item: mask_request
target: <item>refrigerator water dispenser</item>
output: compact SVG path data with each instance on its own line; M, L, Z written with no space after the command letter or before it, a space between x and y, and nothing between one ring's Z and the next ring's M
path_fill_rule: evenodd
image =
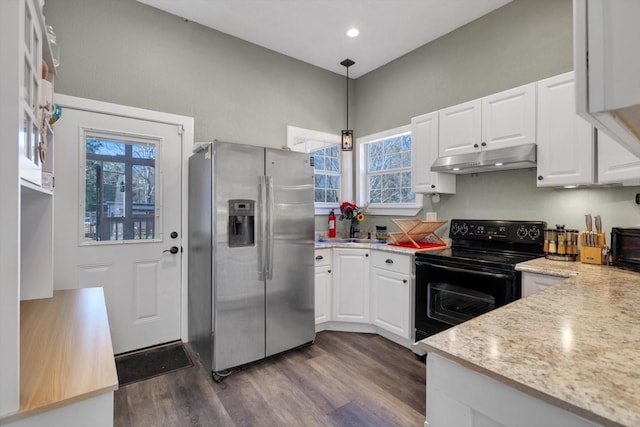
M240 247L253 246L255 242L254 226L255 222L255 200L236 199L234 200L229 200L229 214L228 237L228 243L229 247Z

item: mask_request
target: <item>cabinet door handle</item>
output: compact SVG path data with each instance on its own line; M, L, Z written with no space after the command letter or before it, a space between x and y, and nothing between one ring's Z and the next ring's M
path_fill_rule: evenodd
M473 145L474 148L478 148L480 146L476 143L474 144Z
M487 145L487 143L486 142L482 142L481 145L482 147L486 147Z
M407 283L407 279L403 279L403 283Z
M388 259L384 262L388 264L392 264L394 263L392 259Z
M315 261L316 260L318 261L323 259L323 256L321 255L319 255L315 257Z
M365 254L365 257L369 257L369 254Z
M328 273L331 273L331 270L329 268Z

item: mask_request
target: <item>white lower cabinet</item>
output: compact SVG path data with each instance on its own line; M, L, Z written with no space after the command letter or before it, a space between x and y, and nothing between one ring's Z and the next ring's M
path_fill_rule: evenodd
M332 284L333 302L332 309L334 321L339 321L359 323L369 323L370 294L369 289L370 249L333 248L333 271Z
M428 353L427 362L426 421L424 425L432 427L449 426L488 427L518 426L523 427L554 426L573 427L594 427L599 425L566 410L479 373L434 353Z
M316 331L333 330L353 332L376 333L409 349L413 343L413 255L366 248L323 248L315 250L315 317Z
M543 274L527 272L522 272L522 296L523 298L541 291L557 283L566 279L566 277L562 277Z
M332 256L331 249L315 249L315 324L320 324L331 320L331 298L332 276Z
M411 335L411 256L373 250L372 254L371 285L371 319L373 324L408 340Z

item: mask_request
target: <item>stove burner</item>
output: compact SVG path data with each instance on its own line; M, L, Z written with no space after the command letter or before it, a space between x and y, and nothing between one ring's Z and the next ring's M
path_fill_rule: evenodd
M437 251L416 253L416 258L433 259L438 259L448 258L467 262L471 264L491 264L499 268L512 268L516 264L543 256L543 237L544 221L527 221L459 220L453 219L451 223L449 236L452 242L451 248Z

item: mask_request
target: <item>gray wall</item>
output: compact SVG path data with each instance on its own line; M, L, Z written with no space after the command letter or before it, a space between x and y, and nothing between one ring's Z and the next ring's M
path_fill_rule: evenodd
M356 80L355 117L357 135L361 136L408 124L411 117L426 113L557 74L573 70L572 47L572 0L515 0L505 6L466 25Z
M515 0L509 4L392 62L356 80L355 133L361 136L408 124L411 117L568 71L573 70L572 47L572 0ZM572 228L584 229L584 213L602 214L605 230L614 225L640 225L640 206L635 205L634 198L640 187L581 189L537 189L535 168L458 176L456 195L442 195L440 203L433 203L428 195L418 217L424 219L426 211L436 211L439 219L466 218L545 220L550 227L560 223ZM376 224L396 229L390 217L370 216L361 225L361 229L372 230ZM326 229L326 219L316 221L319 229ZM448 233L446 225L437 234Z
M339 132L345 121L344 77L318 68L152 8L132 0L46 0L45 11L47 22L54 27L61 50L61 65L55 83L55 92L76 96L195 117L195 141L217 139L279 148L286 143L286 126L291 125L327 132Z
M195 136L197 141L219 139L277 147L285 144L286 124L328 132L337 132L345 125L344 77L312 66L146 6L132 0L46 0L47 23L53 24L61 46L61 73L56 79L56 92L195 117ZM515 0L509 4L356 80L352 88L350 122L359 136L407 124L413 116L567 71L572 69L572 0ZM602 214L606 229L616 224L640 224L640 208L632 204L639 187L567 190L536 189L534 169L458 176L458 193L444 196L437 205L426 197L425 210L436 211L440 219L471 218L543 219L550 224L563 223L570 227L582 228L582 213ZM375 224L391 225L391 217L370 217L360 227L371 231ZM317 230L326 230L326 217L316 217Z

